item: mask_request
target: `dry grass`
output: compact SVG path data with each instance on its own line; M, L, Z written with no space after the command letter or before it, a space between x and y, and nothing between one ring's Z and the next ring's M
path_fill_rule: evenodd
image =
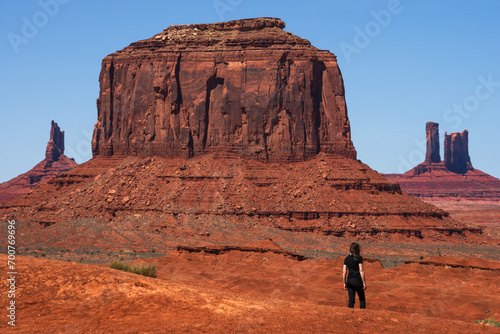
M157 265L155 264L145 264L139 265L131 264L126 262L115 260L110 264L110 268L121 270L141 275L150 277L155 278L157 277Z

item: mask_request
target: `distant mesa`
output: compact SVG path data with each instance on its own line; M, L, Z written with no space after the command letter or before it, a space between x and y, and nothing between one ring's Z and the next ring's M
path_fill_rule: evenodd
M467 130L461 132L445 133L444 138L444 160L440 159L439 130L439 123L429 122L426 125L426 136L427 140L425 161L403 174L384 174L388 179L399 183L403 191L413 196L422 198L432 202L439 199L460 199L496 201L500 200L500 180L473 167L470 159L468 146L469 134Z
M0 185L0 205L27 193L38 186L46 183L61 172L67 171L79 165L73 160L64 155L64 131L61 131L57 123L52 120L51 124L50 137L46 148L45 159L39 163L29 171L1 184Z
M444 160L441 160L440 154L439 135L439 123L429 122L426 125L426 154L425 161L415 167L411 170L405 173L405 175L419 175L427 172L438 171L448 171L459 174L463 174L474 169L471 163L468 148L468 130L447 134L445 131L444 140Z

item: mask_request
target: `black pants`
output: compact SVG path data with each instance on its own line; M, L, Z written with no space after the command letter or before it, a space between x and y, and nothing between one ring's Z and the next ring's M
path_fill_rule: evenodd
M360 302L360 308L362 309L366 308L365 297L365 292L364 292L362 280L357 278L351 278L347 280L347 284L346 284L348 292L349 298L349 302L348 306L349 308L353 308L355 303L355 295L357 292Z

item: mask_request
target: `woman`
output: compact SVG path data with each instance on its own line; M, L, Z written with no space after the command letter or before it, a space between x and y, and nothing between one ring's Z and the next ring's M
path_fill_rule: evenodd
M360 308L362 309L366 308L364 288L365 290L367 288L366 284L365 275L363 268L363 260L360 254L360 247L358 243L351 243L350 248L350 254L345 258L343 268L343 277L344 289L348 290L349 300L348 308L353 308L355 303L355 293L357 292L360 302ZM349 273L347 275L347 268L349 269Z

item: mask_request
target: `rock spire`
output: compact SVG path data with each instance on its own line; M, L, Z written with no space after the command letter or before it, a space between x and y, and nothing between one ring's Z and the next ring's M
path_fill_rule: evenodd
M430 163L437 163L441 162L440 152L439 137L439 124L432 122L426 122L426 135L427 141L425 162Z
M407 174L416 176L425 173L435 171L448 171L459 174L463 174L470 170L474 170L471 163L468 148L468 130L447 134L445 131L444 142L444 161L440 157L439 134L439 123L429 122L426 125L426 152L425 161L404 174Z
M57 161L62 154L64 154L64 131L60 131L59 126L52 119L51 125L50 138L46 148L46 160L51 161Z

